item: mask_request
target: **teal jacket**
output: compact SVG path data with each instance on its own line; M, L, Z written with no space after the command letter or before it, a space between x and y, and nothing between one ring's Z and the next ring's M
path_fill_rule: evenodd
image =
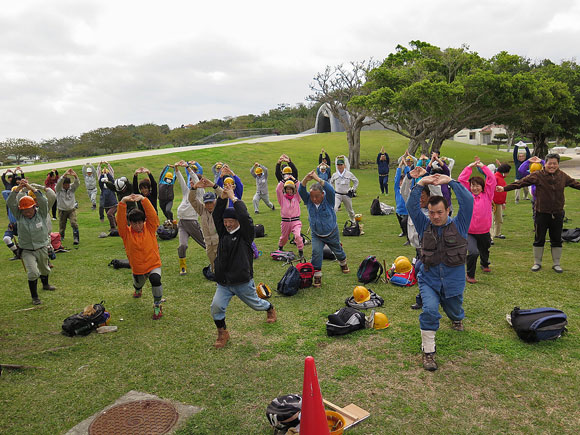
M7 204L10 210L16 218L18 226L18 243L20 248L27 250L36 250L45 247L49 244L49 233L47 225L48 207L48 202L42 191L38 190L35 194L37 203L36 212L32 218L25 218L18 207L17 194L19 193L13 190L8 197Z

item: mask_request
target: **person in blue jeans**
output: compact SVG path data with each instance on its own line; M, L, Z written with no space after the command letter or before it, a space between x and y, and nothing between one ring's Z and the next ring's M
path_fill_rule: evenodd
M243 201L235 196L233 186L225 184L222 195L217 201L212 216L219 239L217 254L214 267L217 286L211 305L211 314L218 331L218 335L214 348L223 348L229 339L229 333L226 327L226 309L232 297L237 296L247 305L257 311L267 311L267 323L276 323L276 313L273 304L258 297L253 278L253 255L252 244L255 234L253 222ZM228 200L233 203L233 207L227 208Z
M312 262L314 270L314 276L313 287L321 287L322 277L322 270L323 249L325 244L329 247L336 257L339 262L342 272L345 273L350 273L347 263L346 255L341 245L334 207L335 203L335 192L331 184L321 179L317 174L315 169L307 174L301 182L298 191L308 211L310 227L312 236ZM307 183L313 179L317 182L311 186L309 191L307 191Z
M467 237L473 211L473 195L457 181L452 180L448 175L436 174L423 177L412 190L407 203L407 209L421 241L421 262L416 267L418 283L423 305L419 318L422 342L423 366L426 370L433 371L438 368L434 358L436 349L435 344L435 336L442 316L439 312L439 304L452 322L452 329L462 332L464 328L462 320L465 316L463 308L463 294L466 282ZM449 207L444 197L437 195L430 197L428 203L428 217L421 211L420 198L423 190L430 185L443 185L448 184L455 193L459 206L457 217L449 218Z
M389 165L390 161L389 156L386 152L383 146L377 156L377 161L379 180L380 189L382 194L388 194L388 185Z

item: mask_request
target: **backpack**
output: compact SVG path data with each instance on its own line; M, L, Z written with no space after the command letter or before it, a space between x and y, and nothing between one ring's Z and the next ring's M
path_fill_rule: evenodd
M367 301L362 303L357 303L353 296L351 296L345 300L345 304L350 307L357 309L366 309L379 307L384 305L384 299L375 293L370 289L368 289L371 298Z
M343 236L360 236L361 231L360 228L359 223L355 221L354 223L349 220L347 220L343 228Z
M62 323L62 334L70 337L77 336L85 336L89 334L94 330L96 330L99 325L104 324L110 317L110 313L108 313L103 305L104 301L102 301L98 304L93 304L94 314L86 315L82 312L69 316Z
M357 274L358 281L362 283L377 282L382 274L383 272L383 267L380 263L375 256L369 256L361 262L358 269Z
M311 239L305 234L301 232L301 236L303 240L304 245L306 245L311 244ZM296 245L296 241L293 233L291 233L289 241L290 244Z
M300 288L304 288L311 287L313 282L314 270L312 263L308 262L303 263L299 263L295 266L299 272L300 276Z
M544 340L551 340L559 338L566 330L567 320L567 316L561 310L549 307L530 309L521 309L515 306L510 315L512 319L510 323L516 332L519 338L527 342L536 342Z
M325 244L323 248L323 259L330 260L336 260L336 256L335 255L329 247Z
M414 265L409 272L403 273L396 273L394 267L387 271L386 276L390 283L395 285L404 287L407 286L414 286L417 282Z
M380 205L379 197L378 196L371 202L370 213L372 215L382 215L382 213Z
M111 266L115 269L126 268L131 268L130 264L128 259L120 259L122 260L117 259L113 259L107 266Z
M366 327L364 314L355 308L349 307L344 307L329 316L326 325L327 336L335 336L344 335L349 333Z
M564 229L562 230L562 234L561 236L562 240L569 242L579 242L580 240L580 228L577 228L573 229Z
M157 234L161 239L165 240L169 240L174 238L177 236L178 232L176 225L171 221L167 220L164 224L159 226L157 229Z
M113 237L119 237L119 233L117 228L114 228L110 230L108 236Z
M295 260L295 254L291 251L283 251L277 250L270 253L271 257L271 258L277 261L284 261L287 263L291 262Z
M297 268L291 265L290 265L280 281L277 286L277 291L285 296L292 296L296 294L300 286L301 281L301 277L299 272Z
M50 235L50 241L51 245L55 252L59 252L63 247L61 240L61 236L60 233L56 232L51 232Z
M265 237L265 229L263 225L261 224L256 224L254 225L255 229L255 238L258 238Z

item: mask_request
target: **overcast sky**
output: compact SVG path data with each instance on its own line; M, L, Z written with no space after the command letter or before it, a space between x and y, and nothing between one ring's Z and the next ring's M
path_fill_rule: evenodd
M410 40L422 40L443 48L467 45L482 56L489 57L502 50L534 59L578 59L580 36L580 1L566 0L470 0L342 1L224 1L72 0L19 0L3 3L0 15L0 140L12 137L35 139L78 135L92 129L122 124L167 123L171 128L208 119L262 113L282 103L293 104L304 102L314 75L326 66L372 57L381 60L399 44L407 45Z

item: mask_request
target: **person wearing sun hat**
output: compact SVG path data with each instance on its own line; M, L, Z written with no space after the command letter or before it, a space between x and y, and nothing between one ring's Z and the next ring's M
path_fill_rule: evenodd
M251 175L255 178L256 184L256 193L253 198L253 203L255 214L259 214L259 203L261 199L272 211L276 208L269 199L268 186L267 182L268 180L268 168L256 162L250 170Z
M276 188L277 199L280 206L281 222L281 235L278 243L280 251L285 246L291 233L294 235L299 258L303 258L303 253L304 241L301 232L302 224L300 218L301 211L300 208L300 195L298 194L295 182L291 180L280 181Z

